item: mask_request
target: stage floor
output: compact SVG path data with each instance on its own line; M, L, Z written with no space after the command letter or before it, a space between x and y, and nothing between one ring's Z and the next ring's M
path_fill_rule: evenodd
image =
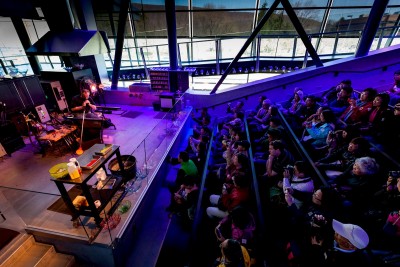
M50 232L59 232L79 238L85 239L86 235L82 227L74 228L71 221L71 216L46 209L58 199L60 194L54 182L50 181L49 169L57 163L66 162L75 155L67 153L58 157L49 152L44 156L37 154L37 148L30 143L29 138L25 137L26 146L9 156L4 156L0 161L0 210L7 219L0 223L1 227L23 232L26 227L30 227L46 229ZM135 149L144 153L142 141L150 134L157 131L161 132L172 125L159 124L162 118L162 114L151 107L143 106L126 106L118 105L122 109L106 115L116 126L116 130L112 127L104 129L103 136L104 143L119 144L121 155L130 155ZM96 239L98 243L110 244L110 237L107 231L102 231ZM148 144L146 150L150 149L155 150L161 142ZM141 159L145 155L134 155L138 160L138 169L143 164ZM140 194L139 190L137 194L133 194L128 198L134 203ZM122 116L128 112L136 114L138 116ZM155 166L157 158L153 160L151 168ZM144 186L139 189L143 191ZM90 221L85 222L90 225ZM126 212L123 216L127 216Z

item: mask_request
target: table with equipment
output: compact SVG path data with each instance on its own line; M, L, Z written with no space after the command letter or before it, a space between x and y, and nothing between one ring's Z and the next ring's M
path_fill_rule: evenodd
M124 195L124 191L120 189L125 181L124 177L124 167L120 153L119 146L115 145L95 144L77 159L82 168L82 172L79 178L72 179L68 174L61 178L50 178L55 183L61 194L62 199L72 214L72 220L76 220L80 215L93 217L98 227L103 220L100 216L103 210L107 217L114 212ZM70 196L65 186L69 184L78 187L81 192L80 196L86 198L86 202L78 208L74 203L73 196ZM121 176L116 176L108 173L104 165L115 155L122 174ZM102 167L107 176L100 187L96 178L96 174ZM107 212L104 211L107 206Z
M44 142L48 142L49 145L55 147L61 154L61 148L62 146L57 144L58 142L63 141L67 147L73 151L74 151L74 147L73 146L76 141L74 135L73 135L76 130L77 130L77 126L73 125L62 125L57 128L53 130L49 131L45 134L38 137L39 141Z

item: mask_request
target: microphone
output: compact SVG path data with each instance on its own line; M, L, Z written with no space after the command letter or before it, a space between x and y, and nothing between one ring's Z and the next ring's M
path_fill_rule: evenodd
M86 103L85 111L88 112L90 111L90 108L89 103Z

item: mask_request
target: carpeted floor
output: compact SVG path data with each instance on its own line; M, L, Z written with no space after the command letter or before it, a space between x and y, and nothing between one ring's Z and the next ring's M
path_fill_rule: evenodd
M15 237L19 235L19 232L13 230L2 228L0 228L0 250L2 249L14 239Z
M137 117L141 115L142 113L143 115L143 112L133 111L128 111L124 113L120 116L123 117L132 118L132 119Z

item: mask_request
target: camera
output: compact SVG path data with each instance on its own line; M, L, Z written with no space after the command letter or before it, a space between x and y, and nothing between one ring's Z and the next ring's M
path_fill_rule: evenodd
M289 165L288 165L283 168L286 170L293 171L294 167L295 166Z
M290 174L290 176L292 176L294 171L294 166L290 165L288 165L284 167L284 170L288 170Z
M388 175L394 178L399 178L400 176L400 171L389 171Z

